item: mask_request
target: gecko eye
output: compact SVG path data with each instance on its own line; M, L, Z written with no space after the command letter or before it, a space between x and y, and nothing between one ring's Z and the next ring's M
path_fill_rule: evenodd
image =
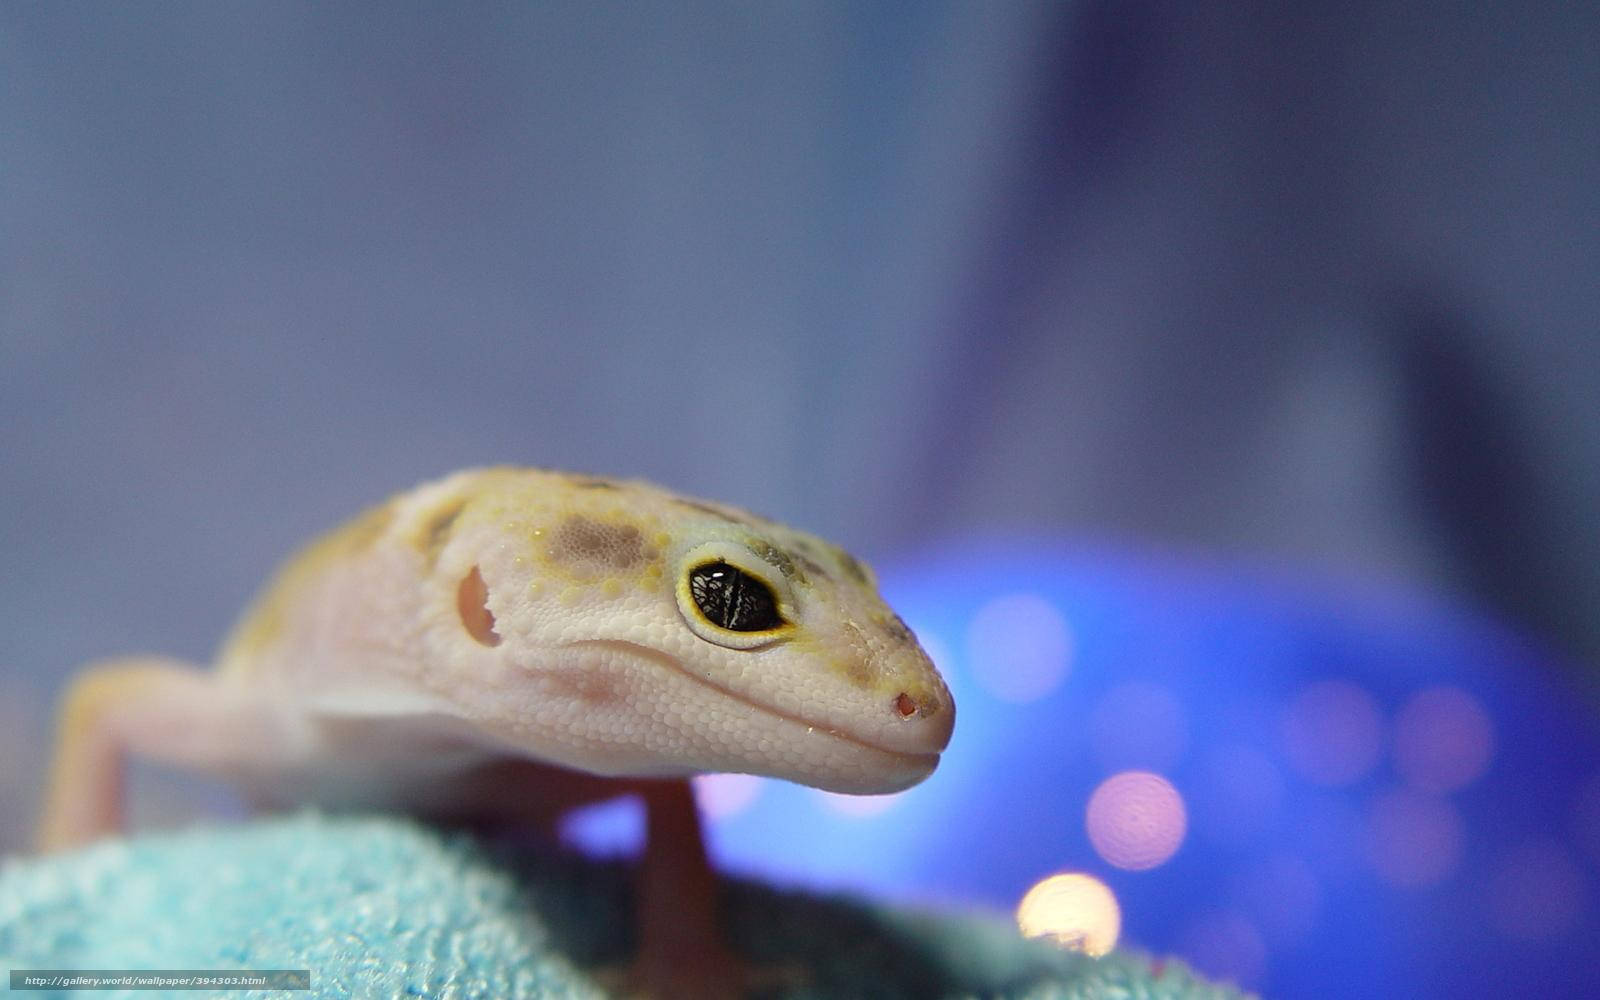
M764 558L747 540L715 539L701 544L676 559L674 595L681 617L690 631L706 642L734 650L756 650L791 638L801 613L791 581L783 575L781 567Z
M758 578L724 561L718 561L697 565L689 571L689 590L696 607L708 622L721 628L737 632L765 632L782 627L785 623L778 610L776 597L769 586Z

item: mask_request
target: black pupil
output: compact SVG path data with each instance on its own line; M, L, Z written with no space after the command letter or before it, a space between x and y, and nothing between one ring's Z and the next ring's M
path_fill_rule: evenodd
M774 596L769 587L760 580L725 562L718 561L699 566L691 570L689 580L691 593L697 606L710 622L731 631L751 632L775 629L784 624L778 613Z

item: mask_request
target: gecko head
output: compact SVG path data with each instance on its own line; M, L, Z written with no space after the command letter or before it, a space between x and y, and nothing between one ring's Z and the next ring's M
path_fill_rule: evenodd
M863 563L820 539L771 523L752 518L702 525L671 552L674 609L683 632L674 646L686 671L755 715L782 722L768 741L780 750L767 772L842 791L890 792L916 783L933 770L951 735L955 705L945 684L913 633L880 597L874 575ZM815 773L806 758L831 762L829 774Z
M881 598L871 569L830 543L734 508L694 501L642 484L608 482L536 518L535 544L477 549L482 575L463 582L462 623L504 666L480 704L516 708L497 728L538 756L596 773L642 777L732 771L778 777L842 793L888 793L909 787L932 773L951 735L955 711L951 694L912 632Z

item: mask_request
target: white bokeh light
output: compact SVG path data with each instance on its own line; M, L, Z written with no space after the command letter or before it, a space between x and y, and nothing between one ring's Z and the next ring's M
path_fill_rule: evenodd
M1089 838L1097 853L1108 863L1127 870L1141 871L1161 866L1174 855L1184 839L1187 825L1186 812L1182 797L1167 779L1151 772L1129 771L1112 776L1100 784L1091 795L1086 811L1086 827Z
M1264 938L1274 945L1287 947L1298 945L1308 940L1315 929L1323 904L1324 890L1321 880L1308 862L1294 854L1277 854L1248 867L1239 877L1237 893L1250 917L1254 918Z
M1536 838L1520 845L1494 865L1487 887L1487 905L1491 922L1503 935L1515 941L1530 942L1554 938L1574 929L1589 906L1587 887L1588 881L1582 868L1554 838Z
M1339 786L1354 783L1369 774L1380 758L1382 750L1382 716L1374 698L1363 689L1348 681L1328 680L1307 686L1290 704L1283 715L1282 730L1286 755L1292 767L1305 778L1317 784Z
M1265 977L1268 953L1264 939L1255 925L1242 914L1228 911L1214 911L1203 914L1194 920L1180 936L1180 953L1200 971L1213 978L1232 982L1246 988L1254 988Z
M1073 650L1073 637L1065 618L1053 604L1037 594L1019 593L997 597L984 604L973 617L966 634L967 664L976 683L995 698L1012 703L1025 703L1037 700L1055 691L1067 674Z
M1484 773L1493 755L1493 727L1489 716L1479 700L1459 688L1441 686L1421 690L1405 704L1395 718L1393 751L1396 769L1409 784L1422 791L1437 793L1450 792L1466 786Z
M1094 956L1104 955L1113 950L1120 935L1121 913L1114 893L1100 880L1084 873L1060 873L1042 880L1029 889L1017 907L1016 920L1023 937L1044 938L1062 946Z
M1368 860L1379 878L1392 885L1405 888L1419 888L1438 884L1453 874L1462 859L1465 840L1463 825L1454 807L1444 800L1404 789L1397 789L1375 797L1366 811L1366 843Z

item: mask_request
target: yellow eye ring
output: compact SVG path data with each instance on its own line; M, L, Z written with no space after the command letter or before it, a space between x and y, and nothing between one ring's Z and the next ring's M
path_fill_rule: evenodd
M762 571L763 563L744 547L726 543L711 543L697 547L681 563L675 592L681 613L692 631L705 640L728 648L747 649L765 646L787 636L792 629L792 601L779 573Z

